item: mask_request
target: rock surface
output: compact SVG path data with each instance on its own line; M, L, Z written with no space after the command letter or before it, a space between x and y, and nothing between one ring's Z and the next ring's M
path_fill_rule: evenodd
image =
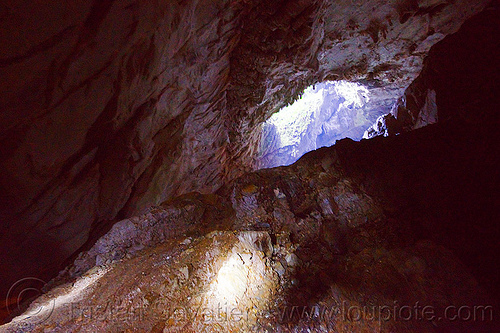
M485 11L466 22L458 32L448 37L434 46L425 61L422 72L418 77L408 88L393 107L391 114L380 118L374 126L364 134L366 138L382 135L390 135L407 131L440 121L447 121L451 119L460 118L472 123L499 122L498 114L485 112L497 101L500 93L498 85L491 84L500 80L500 44L498 37L500 30L499 6L497 2L492 2Z
M498 309L498 241L498 207L489 193L499 193L500 172L490 166L498 157L494 126L480 126L471 133L469 124L458 122L431 126L397 136L356 142L346 139L332 147L310 152L293 165L249 173L229 183L212 195L192 193L164 203L142 216L122 221L64 271L51 284L56 287L35 301L27 312L0 328L2 332L30 331L37 332L65 331L121 332L133 329L150 332L246 332L263 331L300 332L307 330L318 332L440 332L493 332L500 328L495 320ZM481 311L481 319L456 318L446 311L459 308Z
M51 277L68 257L74 253L89 239L89 246L115 222L174 196L196 190L207 193L219 188L224 182L252 169L260 135L259 124L282 106L293 99L309 84L330 79L366 80L368 84L401 91L415 78L431 45L459 28L462 23L485 6L488 1L401 1L327 2L308 0L280 1L146 1L80 0L76 2L10 1L0 5L0 169L1 200L0 205L0 248L2 295L17 280L26 276Z

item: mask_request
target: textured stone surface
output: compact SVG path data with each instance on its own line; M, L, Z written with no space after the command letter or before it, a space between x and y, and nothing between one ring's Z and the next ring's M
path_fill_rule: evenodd
M210 192L227 180L253 168L253 157L260 135L259 124L280 107L294 98L308 84L328 79L366 80L370 84L398 91L408 85L420 70L423 58L432 43L457 30L466 19L483 8L487 1L406 1L324 2L308 0L282 1L145 1L82 0L75 2L8 1L0 6L0 138L1 234L2 290L19 278L34 275L45 278L53 275L64 261L91 237L91 243L115 222L172 196L195 190Z
M381 126L376 125L364 136L371 137L378 135L395 134L410 130L440 121L448 121L452 119L461 118L472 123L499 122L498 114L490 113L486 111L496 104L500 93L498 85L491 84L498 81L500 77L500 46L498 38L500 31L499 7L498 2L492 2L485 11L466 22L460 30L434 46L424 64L422 72L399 99L391 111L391 115L384 117L390 122L380 119Z
M49 305L46 312L38 313L37 318L46 317L47 322L22 327L25 331L62 330L66 332L86 331L101 332L112 332L131 329L129 322L133 324L133 329L145 332L162 332L164 327L169 332L216 332L228 326L228 332L238 332L252 325L253 319L246 320L242 318L255 317L254 309L265 310L272 296L280 284L280 278L273 270L273 262L271 258L273 251L269 234L262 232L213 232L204 237L189 241L172 240L154 249L146 251L136 258L124 262L118 266L97 269L87 274L72 286L67 285L59 288L50 296L39 300L41 306L47 301ZM229 317L224 317L227 309L237 309L241 310L239 321L229 319L234 313L229 312ZM125 277L132 271L138 272L137 280ZM108 284L112 279L121 280L121 284ZM73 303L61 301L69 296ZM122 315L115 311L122 306ZM96 307L95 304L107 304L107 306ZM214 312L210 315L206 309ZM224 325L224 318L229 324Z
M131 329L153 332L252 332L256 330L290 332L364 332L369 331L392 332L493 332L498 330L498 266L499 210L491 193L498 193L500 172L490 166L498 157L495 126L477 126L472 132L468 123L455 122L431 126L397 136L356 142L346 139L333 146L308 153L294 165L248 173L223 186L215 195L191 194L167 202L142 216L120 222L88 251L83 253L54 283L61 285L35 301L26 313L1 327L0 331L77 331L116 332ZM485 319L469 320L443 316L451 305L458 308L483 306ZM423 306L432 310L441 320L422 314ZM409 315L398 310L407 306L421 309ZM388 307L397 309L395 314L377 313ZM228 314L234 309L243 316L238 320Z

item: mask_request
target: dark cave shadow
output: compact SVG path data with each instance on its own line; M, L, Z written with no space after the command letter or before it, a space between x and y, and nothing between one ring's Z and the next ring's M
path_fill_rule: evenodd
M43 235L39 235L25 240L20 240L16 247L8 249L3 248L0 254L0 261L2 264L0 275L0 325L10 322L13 318L22 314L28 307L32 301L46 292L44 287L55 275L60 270L64 268L63 264L68 255L61 247L59 243L48 238ZM48 262L46 258L52 258Z
M463 264L464 280L469 273L473 276L487 295L484 302L493 306L495 316L499 308L500 280L497 256L500 251L499 205L497 188L498 172L494 162L497 158L498 148L495 144L494 126L473 127L469 124L452 123L431 126L393 138L379 138L374 141L360 143L358 147L347 147L345 153L354 148L358 150L343 157L344 167L350 169L349 176L361 185L369 195L380 198L397 188L391 200L404 199L401 204L404 210L395 212L379 225L387 233L371 238L385 240L380 246L367 245L364 249L352 246L352 242L363 235L363 231L347 233L343 236L346 242L344 252L338 254L338 246L332 246L321 241L314 241L303 244L298 248L296 254L306 265L290 277L298 282L287 295L285 305L289 310L296 306L299 312L305 309L305 314L296 312L294 316L280 319L283 325L297 328L315 321L310 315L311 307L324 299L332 289L340 290L352 296L351 300L363 305L365 294L379 300L379 305L391 305L391 299L399 299L402 303L415 301L404 275L394 275L388 284L366 288L370 275L358 270L346 270L345 265L351 265L364 256L371 257L370 251L380 247L384 250L403 253L416 244L424 240L443 247ZM487 332L500 331L500 325L494 320L490 322L451 322L436 326L430 322L427 328L440 332ZM397 184L390 181L398 172L406 182ZM394 238L386 237L394 232L387 229L391 226L397 226ZM360 260L359 269L372 267ZM418 266L420 262L409 257L410 264ZM378 159L387 161L378 165L371 163ZM427 296L434 301L432 292L428 291ZM373 179L365 177L368 169ZM355 275L350 281L349 271ZM368 225L368 229L378 227ZM392 166L384 171L386 165ZM429 280L433 284L439 281Z

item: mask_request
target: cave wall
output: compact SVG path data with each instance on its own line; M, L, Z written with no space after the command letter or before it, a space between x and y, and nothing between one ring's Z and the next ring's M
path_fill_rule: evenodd
M224 138L223 118L213 120L222 106L230 61L229 53L237 41L236 30L240 8L232 7L223 2L195 1L181 3L158 1L99 1L65 3L21 1L2 5L0 78L1 94L1 215L2 273L21 277L34 272L51 271L86 241L93 224L124 216L166 197L194 189L214 190L223 177L220 172L224 159L221 142Z
M439 121L448 121L457 119L476 124L491 124L498 123L498 113L490 111L497 105L500 90L498 84L491 84L500 80L500 42L498 38L500 31L499 2L495 0L485 11L466 22L460 31L439 43L430 51L420 75L409 87L403 96L394 107L394 114L401 124L402 129L417 128L423 123L429 122L429 116L435 118ZM433 111L432 104L437 106Z
M82 0L75 2L49 2L11 1L0 4L0 187L0 235L3 288L7 288L16 279L30 275L46 278L58 270L60 264L88 240L90 231L108 228L113 222L173 196L195 190L209 192L238 175L253 168L253 158L260 135L260 123L282 106L294 99L308 84L328 79L361 80L374 87L399 93L415 78L431 45L458 29L465 20L482 9L487 1L402 1L326 2L307 0L265 2L261 1L145 1Z
M390 114L381 117L373 127L366 133L366 137L373 137L379 135L392 135L419 128L432 123L458 120L485 126L496 126L499 120L497 112L491 112L498 104L499 86L491 83L500 81L500 43L497 36L500 32L499 2L493 0L481 14L475 16L466 22L458 32L449 36L431 49L420 74L409 86L393 106Z
M465 22L458 32L447 37L433 46L424 62L422 71L406 90L404 94L395 104L390 114L383 119L378 131L374 130L371 134L392 136L393 143L406 139L404 146L412 151L409 155L392 146L392 154L381 146L390 142L381 138L371 139L379 142L380 147L373 143L372 149L366 149L356 157L344 148L347 157L353 165L347 168L350 175L359 179L370 194L377 197L385 197L386 202L399 202L400 207L409 207L421 233L435 240L454 251L475 275L479 282L498 298L500 294L499 289L497 256L500 231L498 223L500 219L500 173L498 168L500 152L496 137L500 121L499 109L500 101L500 89L498 83L500 79L500 1L492 1L484 11ZM391 176L384 169L391 169L385 163L396 166ZM436 142L447 142L440 152ZM431 166L421 166L431 160L436 164ZM443 173L443 169L452 164L456 165ZM419 135L421 139L412 139L412 135ZM372 162L380 157L386 161ZM368 168L373 174L366 176ZM405 176L394 176L404 172ZM410 185L412 177L416 183Z

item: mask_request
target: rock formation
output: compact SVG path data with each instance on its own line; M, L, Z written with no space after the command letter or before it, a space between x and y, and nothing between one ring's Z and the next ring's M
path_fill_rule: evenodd
M463 29L434 46L425 60L423 70L416 80L412 82L408 88L393 107L390 114L382 117L377 121L379 129L369 130L365 137L371 137L382 134L390 135L407 131L437 122L438 120L447 121L458 118L474 123L483 123L498 122L498 115L494 113L488 113L499 93L499 86L491 83L498 81L500 70L500 49L497 36L499 23L495 9L489 8L481 15L475 17L465 23ZM442 107L437 109L437 103Z
M293 165L249 173L227 184L214 194L186 194L152 209L144 215L119 222L88 251L84 252L48 286L52 290L32 304L28 311L4 327L6 332L22 329L36 332L55 331L75 332L79 331L116 332L132 328L150 332L225 332L270 331L297 332L308 329L318 332L359 332L369 330L388 332L432 332L436 330L490 332L499 329L494 320L497 309L495 294L498 290L498 229L490 224L498 218L498 210L489 194L498 191L498 171L491 167L498 154L493 127L475 128L454 122L428 127L395 137L356 142L346 139L332 147L310 152ZM472 320L442 315L456 308L474 309L481 318ZM388 307L397 312L383 313ZM409 307L411 314L400 312ZM422 313L424 307L433 313Z
M128 322L122 318L67 317L68 309L102 309L109 299L141 300L140 309L175 299L187 307L204 304L222 293L214 284L227 265L238 268L246 291L233 288L246 310L255 306L259 316L228 328L238 331L255 329L360 331L365 330L400 331L495 331L493 321L367 321L323 321L321 317L279 319L274 310L294 305L331 307L344 302L350 306L412 304L420 300L440 311L451 305L494 305L498 297L498 198L498 148L495 141L498 124L498 2L456 0L335 2L305 0L283 1L188 1L182 2L97 0L66 3L20 2L0 4L0 161L1 165L0 240L2 295L19 279L30 277L48 280L67 266L47 288L59 285L32 305L47 304L38 315L28 312L0 330L71 331L122 331L132 327L151 332L220 330L215 322L205 325L200 317L177 326L157 307L145 313L145 320ZM349 140L308 154L292 166L253 172L262 122L313 83L338 79L363 82L369 89L383 89L389 99L405 93L393 112L401 135L355 143ZM437 120L438 124L403 133ZM258 280L266 292L254 287Z

